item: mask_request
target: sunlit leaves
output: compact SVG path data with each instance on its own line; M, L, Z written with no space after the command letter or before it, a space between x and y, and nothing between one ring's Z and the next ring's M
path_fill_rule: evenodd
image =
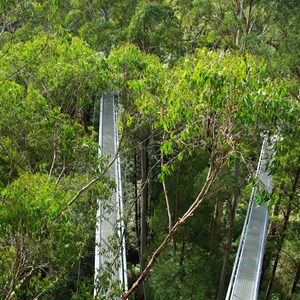
M83 41L77 38L73 38L67 34L61 37L52 36L51 38L43 36L35 38L34 41L7 47L9 49L3 49L3 53L9 52L3 56L1 62L4 74L4 80L7 78L16 80L20 84L27 85L32 84L37 88L51 101L54 106L64 105L69 113L71 112L71 106L79 108L83 106L92 99L93 95L106 88L107 76L105 69L105 62L103 57L87 47Z
M254 139L260 138L261 133L277 131L279 126L283 128L292 104L288 96L285 81L272 78L270 71L265 61L247 53L242 56L237 55L229 51L213 51L206 49L200 49L178 61L174 67L166 66L143 54L136 48L126 46L113 52L109 59L122 75L122 82L127 92L130 90L134 103L141 115L141 121L150 124L153 130L163 130L165 138L161 143L161 151L165 156L183 158L177 154L185 151L189 152L198 147L203 147L209 151L214 148L218 153L228 152L229 165L233 165L231 161L242 149L244 144L251 144Z
M71 209L66 210L67 202L74 193L72 188L66 189L67 180L62 180L60 184L56 184L53 180L46 175L36 174L37 175L24 174L1 191L0 200L0 261L7 257L0 271L0 282L1 288L0 295L4 298L13 293L18 297L34 297L40 293L48 292L54 287L56 282L62 279L75 262L87 239L91 238L88 229L91 224L89 214L94 212L93 209L78 203ZM83 207L87 208L84 216L81 212Z
M48 102L37 90L30 86L26 90L15 84L6 81L6 84L0 88L1 97L0 104L0 131L1 137L0 144L1 150L0 158L2 162L0 167L1 179L5 182L9 181L23 170L50 172L50 169L52 175L58 176L64 170L69 174L74 173L97 172L97 145L94 133L91 135L85 135L83 127L71 119L68 115L60 113L60 108L52 109Z

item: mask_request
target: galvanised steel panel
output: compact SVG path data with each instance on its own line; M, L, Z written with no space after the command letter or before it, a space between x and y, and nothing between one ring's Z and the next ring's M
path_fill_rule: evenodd
M102 199L98 199L99 208L97 212L95 259L95 281L97 281L97 277L101 275L102 272L108 265L115 271L111 281L118 281L123 282L126 288L127 280L126 258L124 254L125 241L123 237L123 223L120 219L122 212L120 211L122 208L120 201L122 201L119 161L119 157L117 157L118 138L117 119L114 100L114 96L112 92L108 92L102 96L100 107L99 142L99 155L103 155L108 156L110 160L115 159L114 162L105 174L116 182L116 188L113 192L110 199L106 200ZM119 249L114 249L111 240L113 239L118 240L118 245ZM97 292L95 289L95 295Z
M257 173L258 183L258 187L254 187L251 196L249 204L249 217L246 218L237 255L226 298L226 300L254 300L258 298L259 287L264 250L268 221L268 202L258 206L254 199L259 187L264 189L270 193L272 192L272 179L267 170L267 164L271 159L272 153L272 149L268 146L265 138L262 148Z

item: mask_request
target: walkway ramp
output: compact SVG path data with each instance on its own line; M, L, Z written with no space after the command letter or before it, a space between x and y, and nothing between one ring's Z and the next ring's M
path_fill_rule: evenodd
M118 128L117 109L115 105L114 93L108 92L102 96L100 103L99 138L99 156L106 155L111 160L115 159L109 170L105 173L115 182L115 188L109 201L98 200L98 206L96 228L95 266L95 282L101 286L101 277L105 271L109 272L113 271L111 278L111 282L118 281L124 284L125 290L127 286L127 275L125 247L124 224L122 219L123 211L120 164L120 158L117 153L118 143ZM95 296L103 292L95 289Z
M259 289L262 265L263 261L265 243L268 224L268 203L266 203L259 205L254 200L258 190L258 187L253 187L246 216L241 238L236 257L226 297L226 300L254 300L258 298ZM272 177L266 172L267 164L271 159L272 151L265 140L263 144L258 165L257 172L258 183L259 188L263 188L270 193L272 192Z

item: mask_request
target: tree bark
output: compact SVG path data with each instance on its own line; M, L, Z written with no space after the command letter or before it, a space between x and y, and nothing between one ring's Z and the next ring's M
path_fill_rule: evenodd
M184 280L184 273L185 275L183 264L184 266L185 254L185 244L186 244L184 239L183 239L181 247L181 252L179 264L180 268L181 268L179 276L179 279L182 283ZM179 285L178 288L176 292L176 299L179 299L181 291L181 290Z
M224 292L225 281L226 277L226 273L228 266L229 259L232 247L233 227L234 227L235 215L236 208L237 204L238 194L238 188L236 187L232 195L232 199L229 203L229 225L227 235L227 242L224 249L224 256L222 268L219 285L216 300L221 300ZM235 172L234 170L236 182L238 181L238 164L236 161L235 166Z
M168 194L167 187L166 189L165 179L163 179L162 182L164 194L166 203L168 219L168 231L170 232L172 228L172 218L171 214L170 205ZM164 164L163 153L161 153L161 166L162 168Z
M299 282L300 276L300 263L298 263L297 268L295 275L293 279L293 281L290 288L289 295L288 299L292 299L292 297L296 290L298 282Z
M135 205L135 225L136 243L137 249L140 249L140 208L138 196L138 188L137 181L138 183L137 174L138 170L137 169L137 153L135 148L134 159L134 187Z
M149 168L148 149L147 149L149 141L147 137L142 143L141 148L141 161L142 183L142 188L141 211L141 221L140 244L140 262L141 272L143 272L145 266L144 261L144 256L146 244L147 232L147 222L148 200L148 174Z
M179 194L180 176L181 166L181 162L179 162L177 172L176 189L175 203L174 216L174 224L178 221L179 215L179 200L180 195ZM174 236L173 241L173 251L175 252L177 249L176 236Z
M239 2L239 6L238 17L240 20L241 21L243 17L244 11L244 0L240 0ZM235 45L238 46L239 46L240 41L241 31L242 31L240 27L239 27L236 34L235 41Z
M254 0L249 0L249 5L248 14L246 22L246 28L245 33L246 35L250 33L251 29L251 23L252 11L254 3Z
M212 228L212 235L210 245L210 251L209 255L211 258L215 257L219 243L220 239L220 232L221 222L223 203L224 205L224 199L218 199L215 205L215 210Z
M104 21L105 22L109 22L110 20L110 16L109 9L108 5L105 5L103 9Z

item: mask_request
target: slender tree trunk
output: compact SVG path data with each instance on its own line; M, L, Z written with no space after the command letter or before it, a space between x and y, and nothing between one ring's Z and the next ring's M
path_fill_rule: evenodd
M287 299L292 299L292 297L296 290L298 282L299 282L300 276L300 263L298 263L295 275L293 279L293 281L291 285L289 293L289 298Z
M168 193L165 182L165 179L163 179L162 182L164 194L166 203L168 219L168 231L170 232L172 228L172 218L171 213L169 200ZM164 164L163 153L161 153L161 168L162 168Z
M222 210L224 202L224 199L220 199L216 201L215 207L214 218L212 223L212 233L210 245L210 251L209 255L211 258L215 257L219 243L220 239L220 230L221 224Z
M181 252L179 264L180 268L181 268L179 276L179 279L182 283L184 280L184 268L185 252L185 240L183 239L181 247ZM179 299L180 297L180 295L181 291L179 286L176 292L176 299Z
M286 234L287 229L290 216L293 209L293 203L296 192L297 187L300 175L300 166L299 166L296 173L294 182L292 188L290 198L289 196L287 211L284 217L284 223L282 228L282 232L280 237L279 244L277 249L275 258L271 274L271 276L266 292L265 296L265 300L269 299L273 283L279 260L281 251ZM300 161L300 156L298 161L299 163Z
M254 2L254 0L249 0L248 5L248 11L246 16L245 17L244 10L244 0L240 0L239 3L239 11L238 16L240 24L244 23L243 22L244 16L246 19L245 28L241 28L242 25L240 26L239 27L236 34L235 41L236 46L239 46L241 51L244 52L245 50L245 42L241 42L241 38L242 36L246 36L251 32L252 28L252 17Z
M103 9L104 20L105 22L109 22L110 20L109 6L107 5L105 5Z
M252 13L254 2L254 0L249 0L248 16L247 17L246 24L246 28L245 33L246 35L250 33L251 31L251 25L252 27L251 23Z
M267 235L269 239L270 239L276 235L276 231L277 227L275 222L272 222L269 227L268 230L268 231ZM272 217L276 217L275 218L279 216L279 205L278 204L274 205L274 206L272 210Z
M274 262L271 273L271 275L267 288L265 296L265 300L268 300L270 296L272 287L276 272L279 261L280 256L283 245L284 240L286 235L286 232L290 215L291 212L290 205L289 206L287 213L284 218L284 223L282 228L282 232L280 238L278 242L278 247L276 251Z
M244 11L244 0L240 0L239 3L239 7L238 16L240 20L240 23L243 17ZM238 46L239 46L240 40L240 38L242 34L240 26L239 27L236 33L235 41L235 45Z
M270 265L273 254L273 251L269 249L266 247L264 256L263 263L261 278L261 284L262 282L264 277ZM273 221L270 225L268 230L267 237L267 241L272 241L276 235L277 228L278 224L278 221ZM279 215L279 205L277 204L273 206L272 213L272 217L278 217Z
M232 203L230 204L229 217L229 226L227 236L227 242L224 249L224 256L222 268L219 285L218 289L217 298L215 299L219 300L222 299L222 294L223 296L224 290L225 282L229 259L232 247L233 227L234 226L235 212L237 200L237 192L234 192L232 199Z
M135 148L134 159L134 188L135 206L135 227L136 241L136 245L139 250L140 248L140 208L138 194L138 188L137 181L138 183L137 172L138 172L137 165L137 153Z
M141 272L143 272L145 266L144 263L144 256L146 243L147 229L147 222L148 200L148 168L149 170L148 163L148 149L147 151L148 143L148 139L146 139L142 142L141 149L141 161L142 183L142 189L141 210L141 223L140 244L140 258Z
M179 194L180 176L181 166L181 162L179 162L177 172L176 189L175 203L174 216L174 224L178 221L179 215L179 200L180 195ZM173 239L173 251L175 252L177 249L176 236L174 236Z
M236 187L233 193L231 201L229 203L229 225L227 235L227 242L224 249L224 255L222 268L219 285L216 300L221 300L223 295L224 291L225 282L229 259L232 247L233 227L234 227L235 213L237 204L238 194L238 188ZM236 183L238 180L238 164L236 161L235 166L235 175Z
M148 147L148 143L149 141L148 138L142 142L141 147L141 173L142 181L141 185L142 189L141 198L141 203L140 212L141 210L140 219L140 249L139 253L140 265L140 273L144 272L145 266L145 252L147 236L147 227L148 205L148 174L149 170ZM145 290L144 283L142 283L139 288L140 295L144 295L139 299L146 299L146 295Z

